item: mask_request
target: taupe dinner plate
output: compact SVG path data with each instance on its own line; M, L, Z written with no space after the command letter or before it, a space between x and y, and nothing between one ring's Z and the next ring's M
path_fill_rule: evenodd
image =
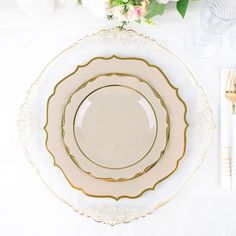
M63 116L63 139L69 155L82 170L93 176L104 180L115 181L122 181L137 177L144 173L154 166L164 152L168 142L169 132L169 119L167 110L164 103L160 97L144 80L125 74L116 74L112 73L99 76L91 79L77 89L70 98L66 106ZM64 96L68 96L65 90Z
M71 185L75 188L82 191L89 196L100 197L109 197L117 200L124 197L131 198L135 198L141 196L145 191L154 189L157 184L168 177L177 169L179 162L184 155L186 147L186 132L188 124L186 120L187 107L179 95L177 90L170 82L159 68L146 62L142 59L136 58L120 58L116 56L112 56L108 58L94 58L86 64L78 67L75 71L56 85L54 92L49 98L47 108L47 122L45 126L45 130L47 134L46 147L53 157L56 164L60 168ZM125 181L119 181L115 182L109 181L104 181L93 177L79 168L68 154L68 151L64 144L61 128L63 124L63 114L66 106L70 100L70 96L81 86L85 84L88 80L103 74L109 74L111 73L121 73L140 78L153 89L152 92L157 92L163 100L169 113L170 130L169 139L166 149L158 163L138 177ZM96 111L97 108L102 109L104 94L113 94L111 99L119 104L123 93L130 95L130 104L125 104L126 109L130 109L131 105L135 114L141 117L134 126L141 124L141 127L145 127L143 120L147 119L147 112L145 113L142 106L133 108L132 103L137 105L136 99L145 97L132 91L120 87L115 89L113 87L96 93L92 93L88 98L101 104L90 108L91 114L86 112L85 115L90 118L82 117L81 108L76 110L75 115L75 123L72 124L75 131L74 138L81 144L80 135L88 129L87 127L94 124L95 120L91 119L93 113L100 114L103 119L105 114ZM97 146L96 140L99 135L85 137L86 143L89 139L89 146L83 142L83 149L87 154ZM152 132L145 133L150 129L146 128L144 133L147 134L148 139L147 146L149 146L153 136ZM80 122L88 122L81 131L77 129ZM109 160L102 160L100 164L113 165ZM104 155L109 149L100 150L100 155ZM109 104L106 100L106 105L105 110L109 111ZM102 142L109 137L105 136L100 140ZM152 124L152 122L145 122L146 126ZM134 135L134 133L127 131L129 134ZM141 147L140 151L147 150ZM94 154L88 156L95 158ZM108 136L110 131L105 131ZM104 128L106 124L102 124L102 128ZM137 150L130 148L132 152ZM120 162L116 158L116 163ZM116 127L115 132L119 131ZM144 142L140 138L140 142ZM86 98L82 104L86 101ZM112 144L114 145L114 139Z

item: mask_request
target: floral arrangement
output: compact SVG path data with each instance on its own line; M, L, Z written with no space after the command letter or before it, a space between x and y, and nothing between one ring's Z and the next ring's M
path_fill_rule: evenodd
M88 8L90 12L94 15L98 17L105 17L110 20L117 19L121 24L121 29L130 22L135 22L143 24L153 24L153 17L157 15L162 15L165 10L165 6L171 1L176 3L176 8L182 17L184 17L188 6L189 0L81 0L82 5L87 8Z

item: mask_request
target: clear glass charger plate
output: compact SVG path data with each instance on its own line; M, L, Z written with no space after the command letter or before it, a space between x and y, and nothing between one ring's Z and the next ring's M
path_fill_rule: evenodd
M32 85L22 106L18 120L18 125L21 139L27 156L40 177L49 189L59 198L65 203L81 214L92 218L96 221L105 223L111 225L130 222L135 219L149 215L159 208L167 203L177 195L195 174L205 159L214 135L215 125L212 111L208 103L206 95L201 87L190 71L183 63L180 59L153 39L146 37L131 30L125 30L112 29L108 30L103 30L95 34L87 36L66 49L51 61ZM95 198L86 196L82 192L72 188L60 170L60 169L54 166L53 159L47 151L45 147L45 141L46 135L43 128L46 121L46 106L48 97L51 95L55 85L63 78L70 74L79 65L84 64L92 58L101 56L108 57L114 54L123 57L137 57L142 58L161 68L175 87L179 88L179 93L187 105L188 109L187 119L190 126L187 132L187 145L185 157L179 164L177 171L164 181L159 184L153 191L147 191L142 197L135 199L122 199L118 201L106 198Z

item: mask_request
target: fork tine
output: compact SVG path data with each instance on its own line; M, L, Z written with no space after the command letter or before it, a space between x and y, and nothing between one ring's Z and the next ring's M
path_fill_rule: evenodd
M232 92L233 88L233 69L231 69L230 83L230 92Z
M236 77L235 70L233 70L233 91L235 94L236 90Z
M229 90L230 92L234 92L234 70L232 69L230 70L229 85Z
M228 77L226 81L226 86L225 95L228 100L232 103L232 113L235 114L236 114L236 70L232 69L229 69Z
M232 69L229 69L228 78L227 76L226 85L226 91L229 92L231 87L230 83L231 79L230 81L231 75L231 73Z

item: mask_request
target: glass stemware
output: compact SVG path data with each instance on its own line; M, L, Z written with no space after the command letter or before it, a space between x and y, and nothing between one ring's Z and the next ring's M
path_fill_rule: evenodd
M235 22L236 18L236 0L205 0L202 7L200 14L200 23L202 27L202 31L192 32L194 33L188 33L184 38L184 45L189 52L190 53L195 56L203 57L207 57L212 55L216 53L220 47L221 43L221 36L228 31Z

